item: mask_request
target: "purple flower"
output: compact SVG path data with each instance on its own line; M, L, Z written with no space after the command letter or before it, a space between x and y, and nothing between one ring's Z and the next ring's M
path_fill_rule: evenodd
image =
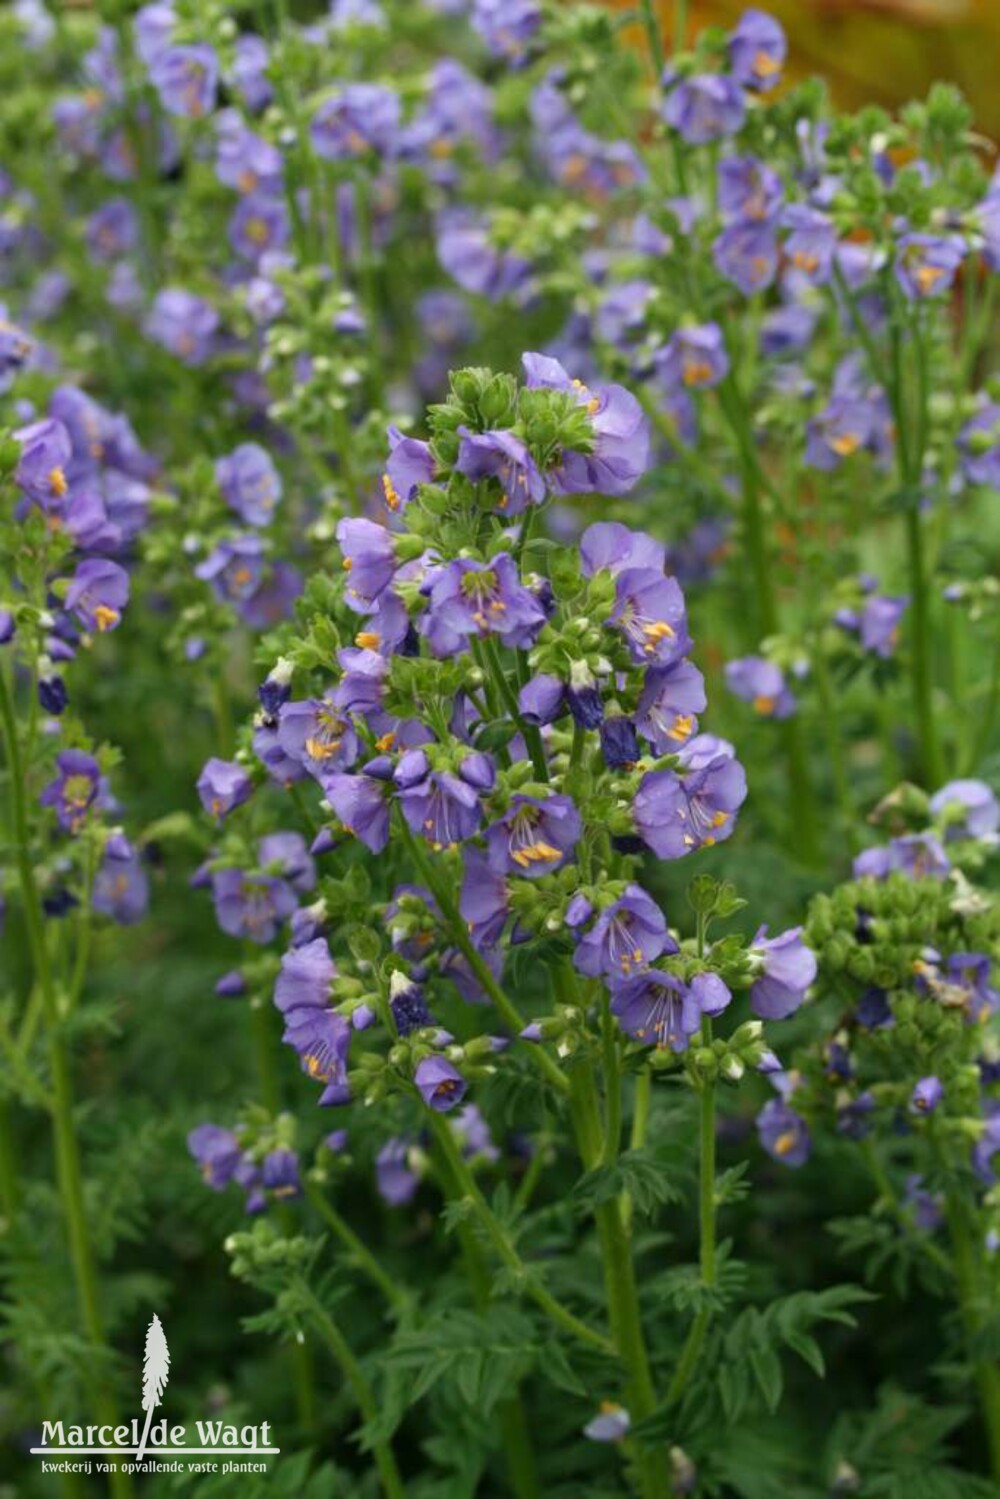
M547 494L546 483L524 443L510 431L501 430L474 434L462 426L458 431L461 439L456 469L473 480L492 478L498 479L503 493L497 507L508 516L520 514L530 505L542 504Z
M227 761L214 756L207 760L197 781L197 788L203 809L217 819L221 819L238 806L249 800L253 790L253 784L244 767L234 761Z
M751 8L744 12L728 39L729 58L733 76L741 86L763 92L769 91L777 85L787 51L787 41L783 30L777 19L762 11Z
M13 434L21 449L13 480L27 497L48 509L66 496L68 487L66 471L72 456L72 446L69 431L60 420L44 419L16 430Z
M71 749L62 752L56 756L57 777L42 790L39 799L42 805L54 807L60 827L74 835L80 831L90 809L97 801L100 790L101 774L98 763L94 757L80 750Z
M343 568L350 575L345 597L349 606L360 613L370 613L379 596L392 580L397 565L393 537L386 528L363 517L341 519L337 526L336 538L343 554Z
M388 430L390 451L382 481L386 507L394 513L403 510L414 497L420 485L432 483L436 467L429 445L418 439L406 437L392 425Z
M464 870L459 903L460 914L466 923L473 943L479 949L496 947L503 932L508 916L508 892L506 878L491 867L487 854L472 845L464 849Z
M228 231L229 243L235 253L255 266L269 253L282 250L288 242L291 231L288 210L284 199L263 191L242 198L234 210L229 222Z
M220 542L202 563L195 567L195 576L211 584L214 592L220 600L245 606L262 587L266 563L264 544L258 536L244 535Z
M398 800L409 827L429 842L436 851L453 847L471 837L478 831L482 821L480 793L491 788L496 775L488 756L472 753L461 763L457 774L449 770L432 770L425 750L417 749L403 754L393 776L398 789Z
M806 205L792 204L784 212L782 222L791 232L785 244L785 252L791 267L812 285L821 285L830 280L836 243L836 231L832 221L827 215Z
M467 1090L467 1084L455 1067L441 1056L431 1056L419 1062L414 1074L414 1082L425 1104L437 1112L447 1112L461 1102Z
M902 872L914 878L944 877L950 869L950 861L936 836L931 833L920 833L892 839L886 847L865 850L854 859L853 874L857 880L866 876L884 880L891 872Z
M588 527L581 538L580 551L583 574L590 577L601 571L608 571L614 576L630 569L643 569L663 572L665 565L665 550L662 544L644 532L638 531L617 522L597 522Z
M957 270L965 255L965 244L955 236L942 236L919 233L910 233L902 236L898 243L894 270L896 279L906 296L917 301L943 295L950 290Z
M729 370L729 359L722 331L717 323L709 323L704 325L678 328L656 360L656 367L664 388L669 394L682 387L692 389L710 388L719 384Z
M716 74L702 74L683 78L664 76L664 87L669 89L663 109L664 119L691 145L703 145L735 133L743 126L746 110L746 102L741 88L731 78Z
M746 796L746 777L742 765L727 753L711 756L705 764L689 769L683 776L670 769L647 772L641 780L633 805L633 814L636 831L643 840L661 859L678 859L700 848L729 838L735 824L735 815Z
M301 834L293 831L279 831L265 836L259 842L257 852L259 867L279 874L300 894L309 893L316 885L315 866Z
M696 715L705 709L707 701L702 673L689 660L681 659L666 667L651 667L646 673L636 715L636 725L639 732L650 741L658 754L674 753L697 732L698 724Z
M531 276L531 263L512 252L499 249L491 239L489 222L462 209L446 211L438 220L437 245L438 257L443 268L465 291L486 297L490 302L497 302L524 291Z
M357 733L346 716L341 712L328 694L326 698L289 702L280 707L278 722L278 741L284 753L321 782L331 773L349 768L357 759L359 744Z
M684 598L677 580L650 568L630 568L617 575L614 608L606 623L616 628L623 637L632 660L638 664L668 667L680 660L691 648L692 642L688 634Z
M93 909L122 925L136 924L145 916L149 901L149 882L140 857L130 849L123 858L112 854L109 843L103 862L95 877L92 894Z
M200 1168L204 1181L215 1191L223 1191L233 1179L243 1157L243 1150L236 1135L230 1130L207 1123L193 1129L187 1136L188 1150Z
M215 164L216 174L220 182L244 195L253 194L260 186L273 190L280 187L283 170L281 153L275 146L245 126L238 114L219 116L219 130Z
M1000 489L1000 404L988 403L972 416L962 427L957 442L964 474L970 482L993 489Z
M914 1113L929 1114L935 1111L944 1096L944 1087L936 1076L931 1075L919 1080L913 1088L910 1100L910 1108Z
M294 1151L287 1149L274 1149L266 1154L262 1163L261 1186L279 1200L291 1200L300 1196L302 1191L298 1159Z
M226 503L246 524L263 526L269 523L282 493L281 479L269 454L257 443L250 442L240 445L230 454L218 460L215 466L215 477Z
M791 1168L798 1168L808 1160L811 1150L811 1139L804 1120L783 1099L772 1099L761 1109L756 1121L761 1145L773 1159Z
M149 67L150 79L166 112L175 116L202 118L214 107L218 82L218 61L214 50L206 44L168 45L157 51Z
M298 1053L305 1074L325 1085L319 1101L321 1106L345 1102L348 1095L346 1064L352 1031L349 1022L330 1008L330 989L337 972L325 940L318 938L284 954L274 993L274 1003L286 1021L283 1040Z
M66 608L74 613L86 629L104 632L114 629L120 621L121 611L129 599L130 583L128 573L119 565L107 559L93 558L79 564L67 590L65 602Z
M796 927L769 940L766 926L761 926L755 936L749 952L759 963L759 976L751 986L750 1000L753 1013L761 1018L775 1020L787 1018L799 1008L817 973L816 957L801 939L802 927Z
M549 477L558 493L569 494L594 492L610 495L624 495L632 489L648 468L650 444L649 424L640 404L633 394L620 385L597 386L593 390L570 377L558 360L536 353L526 353L521 357L528 387L558 389L574 395L576 400L586 407L593 431L593 447L590 453L565 452L559 465Z
M410 1165L412 1151L410 1141L396 1137L386 1142L376 1157L376 1183L379 1194L388 1206L406 1206L416 1194L420 1179L418 1174Z
M990 787L984 782L972 779L959 779L948 783L931 797L930 809L935 818L946 817L945 842L961 838L992 839L1000 826L1000 805Z
M427 634L432 647L439 653L450 654L461 647L464 637L496 635L513 648L529 646L545 622L545 612L533 593L520 582L516 564L508 554L500 553L487 562L476 562L470 559L456 559L446 564L437 575L430 589ZM460 644L449 647L454 639Z
M157 292L146 325L147 335L189 366L198 366L205 363L212 350L215 335L219 325L219 316L214 307L202 298L179 288L169 287Z
M134 249L138 241L138 224L135 211L127 199L118 197L107 201L91 214L86 223L85 235L88 248L93 258L106 262L111 261L127 254Z
M377 84L356 83L344 86L321 104L310 125L310 137L316 154L324 159L336 161L357 159L370 153L388 155L397 141L401 119L401 108L398 96L393 90Z
M392 973L390 984L390 1009L400 1037L405 1037L434 1023L422 988L399 970Z
M775 664L760 657L745 657L728 662L725 668L726 685L736 696L751 704L760 716L782 719L792 716L796 707L796 699L787 686L782 671Z
M244 33L238 36L235 42L233 63L230 71L229 78L235 89L242 97L249 111L256 113L261 112L271 100L273 91L266 74L269 62L269 54L265 42L257 35Z
M746 296L751 296L771 285L776 274L778 262L778 248L775 219L750 219L738 220L723 230L713 243L713 258L720 273L735 285Z
M354 835L373 853L382 853L389 839L392 763L385 757L378 757L364 766L358 774L340 773L323 777L322 784L325 798L346 831Z
M696 974L687 985L676 975L657 969L648 969L635 974L616 985L612 992L611 1008L624 1031L636 1040L678 1052L686 1051L691 1037L699 1032L703 1017L720 1014L730 1004L731 994L718 975L708 972Z
M677 946L669 934L663 913L649 895L638 885L630 884L618 900L601 910L590 929L580 939L573 959L575 968L591 977L609 976L628 977L636 969L646 966L664 952L677 952Z
M294 890L286 881L262 873L230 868L217 871L212 875L212 893L219 927L230 936L247 939L259 944L267 944L275 937L282 922L292 914L298 903Z
M731 220L767 220L772 218L782 204L784 191L780 176L770 167L756 156L727 156L718 165L718 198L720 211Z
M554 794L542 800L522 795L514 796L505 815L488 828L486 835L488 867L496 874L514 874L529 878L540 877L561 868L573 852L581 834L581 819L574 803L569 796Z
M470 19L473 26L493 56L501 57L516 65L525 59L530 42L540 28L542 16L536 0L472 0Z

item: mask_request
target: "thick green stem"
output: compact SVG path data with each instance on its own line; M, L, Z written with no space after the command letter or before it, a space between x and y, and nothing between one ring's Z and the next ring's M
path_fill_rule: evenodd
M517 1499L542 1499L533 1441L520 1392L516 1391L499 1404L498 1408L507 1470L513 1492ZM469 1223L460 1220L458 1230L466 1273L477 1310L482 1313L486 1310L490 1297L490 1276L483 1254ZM463 1191L446 1160L442 1175L447 1178L448 1195L459 1197Z
M655 1389L645 1339L629 1237L616 1198L597 1205L595 1215L613 1341L627 1371L626 1401L633 1420L639 1421L652 1414L656 1406ZM580 1155L586 1169L593 1170L602 1162L603 1148L600 1112L594 1076L588 1061L575 1066L570 1075L570 1113ZM643 1499L655 1499L667 1493L667 1473L662 1452L654 1451L637 1455Z
M305 1281L299 1281L298 1290L317 1332L333 1355L345 1380L350 1387L360 1414L365 1423L374 1423L378 1414L378 1406L374 1392L350 1346L341 1331ZM405 1499L405 1491L390 1442L384 1440L372 1443L372 1451L386 1499Z
M700 1274L703 1291L708 1293L715 1287L717 1276L716 1220L716 1086L714 1080L702 1079L699 1101L699 1147L700 1151L699 1194ZM711 1319L711 1308L707 1298L691 1326L667 1392L666 1403L670 1407L681 1399L697 1366ZM712 1038L711 1020L706 1017L702 1023L702 1039L705 1046L710 1047Z
M817 685L827 742L831 770L842 822L841 833L846 841L849 852L855 853L857 844L857 817L845 759L838 715L822 640L818 640L812 658L813 671Z
M540 781L548 782L549 772L539 727L526 723L521 714L517 696L509 681L497 645L491 636L483 642L485 658L502 700L526 744L535 774Z
M357 1234L316 1186L308 1185L306 1190L309 1201L335 1234L347 1251L350 1259L356 1266L381 1292L393 1308L398 1310L407 1303L406 1293L389 1275Z
M50 961L41 906L30 851L25 782L11 692L5 672L0 669L0 718L9 774L13 831L24 915L35 973L42 997L52 1078L52 1111L58 1183L82 1323L87 1337L99 1354L106 1354L107 1346L95 1266L86 1218L81 1165L75 1127L71 1069ZM117 1425L116 1407L103 1373L95 1386L95 1407L103 1424ZM110 1490L122 1499L132 1494L131 1478L118 1468L109 1475Z
M557 1326L578 1340L612 1356L616 1350L602 1334L585 1323L555 1298L522 1261L503 1224L496 1218L459 1150L452 1132L446 1121L438 1114L428 1109L429 1121L435 1140L456 1188L468 1202L502 1262L523 1286L524 1291Z
M948 1196L947 1219L953 1250L961 1316L970 1345L974 1343L982 1327L981 1310L980 1271L967 1219L965 1206L956 1193ZM990 1458L991 1476L1000 1483L1000 1370L996 1361L973 1355L973 1367Z

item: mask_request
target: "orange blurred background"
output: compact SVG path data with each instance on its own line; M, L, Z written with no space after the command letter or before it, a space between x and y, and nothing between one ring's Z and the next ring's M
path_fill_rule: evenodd
M1000 141L1000 0L754 0L757 6L775 15L785 27L790 43L789 71L795 76L817 73L826 78L838 103L852 108L868 101L893 106L925 94L929 84L940 79L958 84L975 109L977 129ZM693 0L688 7L688 40L704 24L730 25L752 0ZM671 50L675 12L674 0L658 0L667 51ZM619 8L634 8L636 0L611 0Z

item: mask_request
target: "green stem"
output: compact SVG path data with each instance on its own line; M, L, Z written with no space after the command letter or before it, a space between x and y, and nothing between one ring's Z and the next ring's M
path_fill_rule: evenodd
M841 833L846 840L849 852L855 853L857 845L857 815L848 775L840 729L840 722L835 703L829 671L822 640L818 640L812 658L813 671L817 685L827 742L831 770L842 822Z
M521 1285L524 1291L556 1325L579 1341L613 1356L615 1349L606 1337L580 1319L553 1296L541 1282L533 1277L529 1267L522 1261L503 1224L496 1218L459 1150L449 1125L440 1115L428 1109L429 1122L436 1141L455 1186L469 1203L501 1261Z
M434 871L431 861L403 819L398 822L412 859L438 904L453 940L465 957L477 980L495 1005L500 1015L516 1037L525 1029L526 1021L512 1001L498 983L469 936L467 927L449 891ZM564 1094L568 1089L567 1080L558 1065L543 1047L532 1043L528 1052L551 1084Z
M501 1402L498 1408L507 1470L516 1499L541 1499L542 1491L540 1486L534 1447L520 1392L516 1390L514 1394ZM490 1276L482 1251L468 1222L459 1221L458 1228L463 1260L475 1305L480 1314L485 1313L490 1297ZM447 1179L446 1195L458 1197L463 1191L445 1162L444 1175Z
M981 1328L980 1305L982 1299L978 1285L979 1269L967 1221L965 1206L957 1195L949 1194L947 1206L947 1221L952 1242L958 1286L960 1311L968 1340L972 1346ZM990 1457L991 1475L1000 1482L1000 1371L995 1360L974 1357L973 1366Z
M82 1322L87 1337L99 1354L106 1354L107 1346L95 1266L86 1218L81 1165L75 1125L71 1069L47 946L42 910L30 854L25 782L11 691L4 671L0 669L0 718L9 774L13 831L25 921L37 980L42 995L52 1077L52 1107L57 1177ZM116 1408L103 1374L95 1386L95 1407L103 1424L117 1425ZM112 1492L124 1499L132 1493L131 1478L117 1467L108 1477Z
M606 1111L603 1159L605 1165L613 1165L617 1160L620 1151L622 1118L621 1075L617 1040L619 1031L610 1007L610 994L602 985L601 1009L602 1045Z
M389 1275L357 1234L316 1186L307 1185L306 1194L311 1204L332 1230L344 1246L355 1265L381 1292L394 1309L401 1309L407 1302L406 1293Z
M641 0L641 7L650 56L657 82L664 71L665 61L664 48L658 19L654 5L654 0Z
M626 1405L637 1422L652 1414L656 1406L655 1389L644 1334L630 1243L616 1198L595 1207L595 1216L613 1340L627 1371ZM596 1085L590 1064L585 1061L574 1067L570 1075L570 1113L582 1162L587 1170L595 1169L602 1160L602 1133ZM656 1499L666 1492L666 1469L660 1451L637 1454L643 1499Z
M699 1189L700 1276L703 1290L708 1293L715 1287L717 1276L716 1226L716 1087L714 1079L703 1079L699 1101L699 1138L700 1156ZM669 1408L681 1399L697 1367L711 1318L710 1305L707 1298L696 1315L688 1334L666 1396L666 1404ZM712 1021L706 1016L702 1023L702 1041L707 1048L712 1045Z
M334 1357L353 1394L359 1412L365 1424L374 1424L378 1415L378 1406L374 1392L350 1346L337 1325L304 1280L297 1281L297 1288L318 1333ZM405 1492L390 1441L383 1440L372 1443L372 1450L386 1499L405 1499Z
M502 700L523 738L528 749L536 777L543 782L549 781L549 772L539 727L526 723L521 714L517 696L509 681L495 640L488 636L483 641L484 652L493 679L498 689Z

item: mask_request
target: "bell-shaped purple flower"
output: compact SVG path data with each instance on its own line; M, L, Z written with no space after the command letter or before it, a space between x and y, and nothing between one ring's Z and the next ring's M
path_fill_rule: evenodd
M282 494L282 482L270 456L259 444L251 442L239 445L233 452L217 461L215 467L216 480L227 505L248 525L262 526L269 524Z
M616 628L623 637L632 660L638 664L667 667L676 662L691 649L692 642L688 633L684 598L677 580L649 568L630 568L617 575L614 607L607 623Z
M649 740L658 754L674 753L696 734L698 727L697 714L704 710L707 702L703 675L688 659L681 659L666 667L651 667L646 674L636 714L636 726L640 734Z
M758 962L760 975L751 986L750 1001L754 1014L762 1018L775 1020L787 1018L799 1008L817 973L817 962L814 954L801 939L802 927L793 928L774 938L767 938L767 926L761 926L756 934L749 952Z
M732 78L718 74L701 74L684 78L664 79L665 86L669 88L663 110L665 120L690 145L703 145L737 133L742 126L746 112L746 101L742 90Z
M221 819L238 806L249 800L253 790L253 784L245 768L237 762L211 757L206 761L196 784L203 809L217 819Z
M642 779L632 808L636 832L661 859L679 859L701 847L710 846L729 837L735 824L735 815L746 796L746 778L742 764L723 752L710 758L707 763L680 775L670 769L648 772Z
M720 1014L732 1000L729 990L717 975L707 972L696 974L687 985L676 975L657 969L645 969L620 982L613 987L611 1008L623 1030L633 1038L646 1044L681 1052L687 1049L690 1039L699 1032L703 1017Z
M393 90L378 84L356 83L347 85L325 100L314 115L310 128L310 137L316 154L324 160L348 161L374 153L381 156L390 154L397 142L401 119L401 107L398 95Z
M584 974L595 978L604 975L616 978L628 977L665 952L677 952L677 945L669 935L665 918L659 907L640 886L631 883L617 901L601 910L590 929L581 937L573 957L574 966Z
M1000 805L993 791L985 782L973 779L958 779L948 783L933 795L930 801L930 810L936 818L947 814L945 841L963 838L992 839L1000 827Z
M217 920L221 929L229 935L264 945L273 940L282 924L298 906L298 900L289 882L258 872L229 868L217 871L212 876L212 892Z
M54 807L60 826L74 835L80 831L88 813L98 800L101 784L101 773L98 763L94 757L80 750L71 749L62 752L56 756L57 777L42 790L39 799L42 805Z
M811 1138L804 1120L782 1099L772 1099L761 1109L756 1121L760 1142L764 1150L775 1160L788 1167L797 1168L805 1164L811 1152Z
M571 797L555 794L542 799L521 795L514 796L507 811L501 819L488 828L486 836L489 867L497 874L512 874L530 878L540 877L561 868L571 855L579 839L582 829L579 813Z
M736 696L752 705L755 711L763 717L784 719L795 713L796 699L787 686L783 672L776 664L760 657L743 657L727 663L725 669L726 685Z
M680 388L695 389L710 388L718 385L728 372L729 360L722 331L716 322L702 325L678 328L656 360L656 368L664 388L669 394Z
M787 52L787 41L782 27L774 17L758 9L750 8L744 12L728 39L728 49L730 65L734 79L743 87L767 93L777 85Z
M165 111L172 115L193 118L201 118L210 112L215 103L219 69L216 55L212 47L205 44L168 45L158 50L150 65L149 76Z
M500 553L488 562L476 562L470 559L455 559L440 570L430 589L427 631L432 648L441 649L450 635L456 638L497 636L512 647L527 647L545 623L545 612L534 593L521 583L515 562L507 553Z
M512 432L504 430L474 433L463 427L458 430L461 440L456 469L473 480L495 478L503 491L497 507L508 517L520 514L531 505L542 504L547 494L546 483L524 442Z
M114 629L120 621L121 613L129 598L130 584L128 572L118 564L105 558L91 558L79 564L67 590L65 601L66 608L75 614L85 628L103 633Z
M414 1073L414 1082L424 1102L436 1112L447 1112L461 1102L467 1091L467 1083L455 1067L442 1056L430 1056L420 1061Z
M650 437L649 424L640 404L633 394L620 385L597 386L592 389L572 378L557 359L535 353L525 353L522 360L528 386L558 389L573 394L580 404L585 406L593 428L593 447L589 453L565 452L559 465L549 476L555 491L565 494L597 492L609 495L622 495L630 492L649 467Z

